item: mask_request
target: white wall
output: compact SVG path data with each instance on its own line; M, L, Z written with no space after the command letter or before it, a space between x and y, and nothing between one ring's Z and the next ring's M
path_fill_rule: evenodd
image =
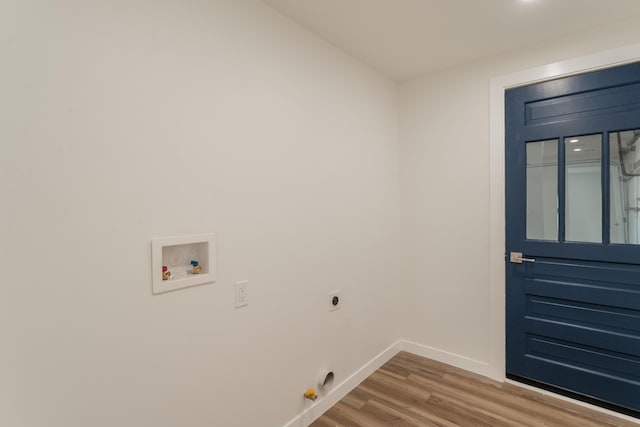
M78 1L12 0L0 4L0 286L0 424L19 427L134 426L280 426L306 408L300 397L322 367L334 368L338 383L400 337L487 364L489 360L489 78L640 40L633 21L448 70L401 84L402 149L400 154L396 85L325 44L257 1ZM152 297L149 242L153 237L209 232L218 233L218 283ZM233 281L250 280L249 307L233 310ZM343 292L343 309L327 313L326 293L340 287Z
M637 18L631 20L518 51L435 73L401 84L401 157L403 204L403 234L407 250L406 264L408 293L404 300L413 302L406 310L404 338L430 346L455 361L457 355L486 366L482 371L499 377L504 366L488 366L500 362L500 357L491 357L490 339L491 331L491 288L489 278L489 164L489 83L492 78L527 69L638 42L640 37L636 30Z
M181 426L281 426L306 407L300 396L324 366L334 369L338 383L400 337L398 294L399 153L396 85L307 33L258 1L217 0L159 1L9 0L0 4L0 286L0 425L20 427ZM150 241L153 237L200 233L218 233L218 283L156 296L151 296ZM233 281L249 279L250 306L239 310L233 308ZM327 292L341 287L344 307L329 314Z

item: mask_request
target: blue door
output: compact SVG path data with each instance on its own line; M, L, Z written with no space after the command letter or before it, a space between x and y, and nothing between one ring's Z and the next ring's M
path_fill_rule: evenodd
M508 90L506 96L506 241L507 376L528 382L637 416L640 412L640 63L627 65Z

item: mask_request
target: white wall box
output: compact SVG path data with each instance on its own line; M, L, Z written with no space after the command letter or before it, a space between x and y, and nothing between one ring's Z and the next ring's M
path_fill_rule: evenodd
M215 282L216 278L215 250L215 233L198 235L157 238L152 240L152 285L153 293L157 294L203 284Z

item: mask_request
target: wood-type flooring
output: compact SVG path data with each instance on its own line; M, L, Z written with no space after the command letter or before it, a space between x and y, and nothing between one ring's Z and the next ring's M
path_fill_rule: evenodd
M436 426L450 427L459 426L522 426L639 427L640 423L634 423L565 401L510 384L497 382L469 372L406 352L400 352L314 422L310 427L413 427Z

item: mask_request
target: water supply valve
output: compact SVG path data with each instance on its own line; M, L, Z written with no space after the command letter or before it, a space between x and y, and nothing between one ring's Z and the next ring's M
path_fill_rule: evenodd
M316 394L314 389L309 389L304 393L304 397L309 400L314 401L318 398L317 394Z

